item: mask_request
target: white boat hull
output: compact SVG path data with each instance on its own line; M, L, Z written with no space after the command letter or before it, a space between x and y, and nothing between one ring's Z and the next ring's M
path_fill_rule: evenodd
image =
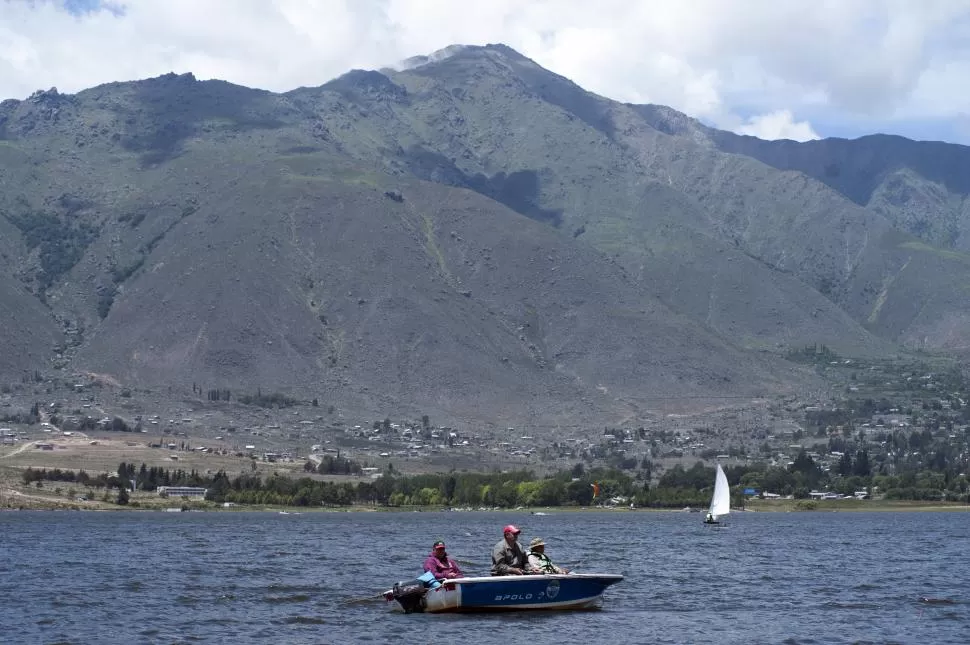
M444 581L440 586L427 590L422 601L422 611L429 613L588 609L601 605L603 593L607 587L622 580L624 576L605 574L552 574L546 575L500 576L465 578Z

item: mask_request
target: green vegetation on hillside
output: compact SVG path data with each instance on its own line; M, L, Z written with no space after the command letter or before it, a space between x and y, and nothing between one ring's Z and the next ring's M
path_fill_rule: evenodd
M82 257L88 246L98 235L98 229L84 221L71 221L48 212L32 211L15 215L7 215L8 219L22 232L27 249L39 248L40 269L35 278L41 290L46 290L63 274L72 269Z

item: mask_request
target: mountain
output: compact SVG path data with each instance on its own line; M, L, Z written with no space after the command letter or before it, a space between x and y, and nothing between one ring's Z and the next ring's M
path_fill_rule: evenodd
M854 202L884 216L896 228L941 248L970 252L970 209L967 199L970 194L970 149L964 146L937 142L915 142L898 136L874 135L855 140L833 139L796 144L789 141L768 142L714 130L712 139L720 150L750 156L776 168L802 172L824 183Z
M847 209L860 219L873 215L880 234L874 238L870 228L862 240L877 247L861 253L851 239L829 247L829 254L843 255L845 270L816 277L819 289L871 331L908 347L965 353L967 349L967 311L961 303L967 275L970 220L967 198L970 193L970 148L954 144L912 141L898 136L872 135L855 140L831 139L801 143L790 141L766 141L709 128L664 106L636 106L650 126L679 139L746 159L755 159L790 176L810 177L833 191L859 209ZM830 223L844 230L846 222Z
M0 105L0 344L17 349L0 360L0 372L11 379L36 368L99 374L122 387L280 392L321 401L354 414L421 415L456 421L613 421L646 419L672 404L703 406L819 386L816 377L784 359L786 352L817 342L848 355L888 355L910 348L959 352L968 346L967 304L961 296L970 266L959 244L942 245L901 225L905 211L889 200L863 202L844 185L812 175L820 157L866 159L867 139L805 153L771 154L773 142L750 142L706 127L668 108L620 104L592 94L504 46L458 47L410 60L401 70L354 70L323 85L278 94L180 75L105 85L68 96L51 89ZM941 186L951 203L960 183L947 184L912 152L884 170ZM787 168L778 159L804 160Z

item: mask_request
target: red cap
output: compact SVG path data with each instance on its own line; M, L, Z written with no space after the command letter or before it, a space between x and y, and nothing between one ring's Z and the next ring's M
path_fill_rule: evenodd
M503 530L503 534L509 534L507 533L518 534L522 531L514 525L509 525L505 526Z

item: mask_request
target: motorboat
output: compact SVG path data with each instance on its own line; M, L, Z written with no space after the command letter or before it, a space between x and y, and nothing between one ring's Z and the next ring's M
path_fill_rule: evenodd
M397 583L382 595L388 601L397 601L406 613L483 612L505 611L590 609L600 605L606 588L623 580L622 574L557 574L469 577L430 582L427 577Z

